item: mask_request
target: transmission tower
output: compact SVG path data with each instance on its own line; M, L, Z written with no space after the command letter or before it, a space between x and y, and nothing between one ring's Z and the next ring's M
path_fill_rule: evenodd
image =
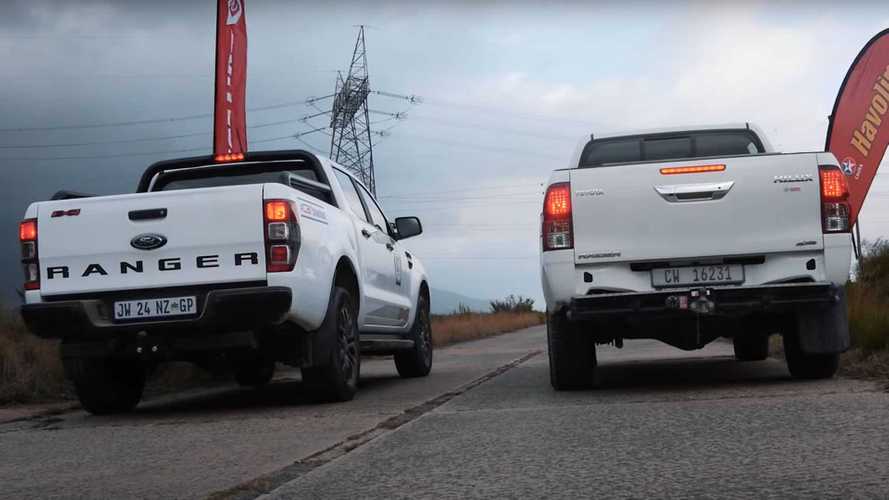
M330 126L332 130L330 152L331 159L349 170L360 179L376 195L375 186L372 133L370 129L369 110L367 99L371 91L369 84L364 29L362 24L359 31L347 76L343 78L342 72L338 72L331 114Z

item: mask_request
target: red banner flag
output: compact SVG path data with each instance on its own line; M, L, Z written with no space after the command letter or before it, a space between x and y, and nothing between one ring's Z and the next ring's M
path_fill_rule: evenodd
M889 143L889 95L889 28L879 33L868 42L858 55L847 73L836 99L831 117L825 148L837 157L849 183L851 212L849 221L854 224Z
M218 0L217 11L217 26L214 125L214 156L230 159L237 158L247 151L247 136L245 102L247 54L247 37L244 0Z

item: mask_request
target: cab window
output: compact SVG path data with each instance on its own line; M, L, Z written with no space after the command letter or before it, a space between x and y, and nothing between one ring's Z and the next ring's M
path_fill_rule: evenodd
M372 219L371 223L376 226L385 233L388 233L388 223L383 213L372 196L363 186L359 184L359 191L363 199Z
M362 221L368 222L359 194L350 176L340 171L335 169L335 175L344 193L346 205L351 212Z

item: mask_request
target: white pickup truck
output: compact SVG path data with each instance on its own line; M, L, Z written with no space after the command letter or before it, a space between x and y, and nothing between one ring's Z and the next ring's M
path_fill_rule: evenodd
M737 360L761 360L767 356L770 334L783 334L785 356L791 375L803 378L831 377L837 369L838 355L849 347L844 285L850 276L851 252L847 179L832 153L775 154L756 128L744 124L687 130L675 129L623 135L590 137L582 142L568 169L555 171L549 179L542 215L541 254L542 279L548 317L548 340L551 383L558 390L595 385L597 344L610 343L622 348L624 339L653 338L685 350L699 349L719 337L732 337Z
M422 232L420 221L412 216L388 222L371 193L338 164L304 151L252 152L227 162L205 157L158 162L145 171L135 194L93 197L62 192L51 201L30 204L20 228L25 295L21 313L31 331L41 337L61 339L62 360L85 409L100 414L131 410L141 399L147 373L161 361L183 360L232 370L238 383L255 387L271 380L276 361L302 368L304 384L325 400L349 400L356 391L362 353L394 354L397 370L403 377L427 376L432 364L429 287L424 267L400 242Z

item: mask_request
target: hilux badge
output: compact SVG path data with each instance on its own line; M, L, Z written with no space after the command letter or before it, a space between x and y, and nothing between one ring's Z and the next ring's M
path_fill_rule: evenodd
M163 246L167 243L167 239L163 235L152 233L146 233L135 236L130 242L132 247L142 250L151 250L159 248Z

